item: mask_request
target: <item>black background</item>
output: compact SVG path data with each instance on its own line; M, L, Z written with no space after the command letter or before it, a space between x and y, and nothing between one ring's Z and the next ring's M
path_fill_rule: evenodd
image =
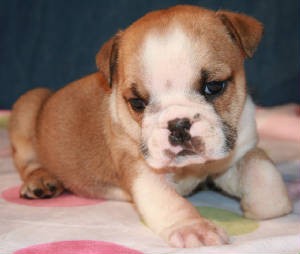
M184 1L166 0L162 1L146 0L119 0L113 1L91 0L0 0L0 109L9 109L18 96L30 89L39 86L44 86L54 89L61 87L70 82L95 71L95 55L102 44L120 29L124 28L147 12L178 4L193 4L215 9L225 9L245 13L255 17L263 23L265 27L264 37L254 57L246 62L247 78L250 92L258 104L266 106L275 105L290 102L300 102L299 85L299 54L298 50L299 26L299 0L212 0Z

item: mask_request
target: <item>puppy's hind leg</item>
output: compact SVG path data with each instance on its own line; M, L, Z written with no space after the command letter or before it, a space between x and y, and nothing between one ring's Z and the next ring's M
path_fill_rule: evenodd
M36 126L38 115L43 104L51 94L50 90L42 88L38 88L30 91L20 97L16 103L14 104L10 120L9 131L10 138L13 154L13 158L15 165L18 170L22 180L24 181L20 191L20 196L26 198L47 198L59 195L63 190L62 184L41 165L38 159L35 146L36 132Z
M241 199L241 207L246 217L254 219L267 219L284 215L291 212L292 208L291 202L288 196L287 190L280 174L275 167L264 151L258 148L254 148L246 153L243 158L223 174L214 179L216 185L222 188L226 192Z

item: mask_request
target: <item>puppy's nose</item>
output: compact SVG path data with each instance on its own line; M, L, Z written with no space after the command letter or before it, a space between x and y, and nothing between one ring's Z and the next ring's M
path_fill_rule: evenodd
M189 132L188 132L191 126L190 120L187 118L177 118L168 122L168 128L170 131L169 140L170 144L174 146L183 144L185 142L190 140L191 138Z

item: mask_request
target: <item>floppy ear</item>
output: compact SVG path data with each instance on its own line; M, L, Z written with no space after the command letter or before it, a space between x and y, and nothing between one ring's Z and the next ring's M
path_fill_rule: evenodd
M108 83L111 89L113 82L115 82L117 78L117 74L118 52L118 48L121 32L119 32L102 46L96 56L96 64L98 69L104 76L107 82L107 85Z
M252 57L261 39L263 31L263 26L260 22L253 18L249 16L242 14L235 13L233 12L220 10L216 12L217 16L221 19L222 22L226 27L230 35L234 41L241 48L244 53L246 57Z

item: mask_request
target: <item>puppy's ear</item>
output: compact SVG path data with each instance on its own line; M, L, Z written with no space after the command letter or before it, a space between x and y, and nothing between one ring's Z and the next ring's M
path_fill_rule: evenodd
M226 27L230 35L234 41L242 50L246 57L252 57L261 39L263 31L263 26L260 22L253 18L249 16L243 14L233 13L234 12L220 10L216 13Z
M96 56L96 63L98 70L102 73L110 87L111 89L113 82L115 82L117 78L117 74L118 54L118 47L121 34L121 32L119 32L102 46Z

